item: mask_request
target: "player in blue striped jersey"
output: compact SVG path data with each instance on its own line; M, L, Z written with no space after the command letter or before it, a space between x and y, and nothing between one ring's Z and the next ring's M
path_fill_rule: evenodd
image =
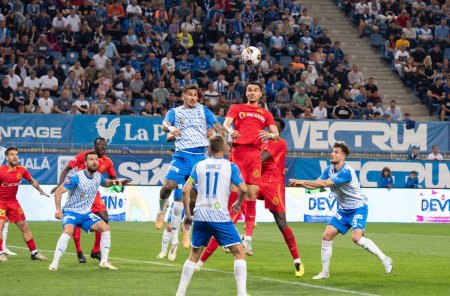
M88 152L85 156L85 169L77 172L70 177L62 184L58 187L55 193L55 203L56 207L55 218L62 221L63 225L63 232L58 241L54 255L54 259L50 265L48 270L57 270L59 261L62 255L65 251L69 240L72 236L76 226L80 227L87 232L96 231L101 233L101 241L100 245L101 251L101 259L99 267L106 269L118 269L112 265L108 261L111 239L109 226L99 217L90 211L99 186L109 187L115 185L123 186L132 180L105 180L103 176L97 171L98 167L98 155L94 152ZM61 204L62 194L69 191L66 203L61 212Z
M167 133L171 133L175 138L175 151L172 156L172 160L160 192L160 207L155 222L155 226L158 230L162 227L165 213L167 209L167 200L174 189L179 189L174 192L175 203L172 213L172 245L168 256L171 261L175 260L178 246L178 238L179 226L181 219L182 207L181 198L181 190L193 167L198 162L205 159L206 155L206 148L208 144L207 134L208 126L212 126L217 131L224 135L221 125L210 110L197 102L198 98L198 87L195 85L186 85L183 90L182 97L184 102L182 106L169 110L162 124L162 130Z
M193 274L195 270L196 264L200 257L204 246L207 245L213 235L220 245L229 247L235 258L234 265L234 271L237 284L238 296L246 296L246 281L247 273L245 257L245 251L238 233L231 219L227 207L232 183L240 188L238 200L232 207L234 211L239 211L244 197L247 191L247 187L241 175L238 167L233 163L223 158L225 141L221 135L214 135L209 140L209 145L208 150L210 154L210 158L199 162L193 168L190 177L183 188L183 200L185 212L185 224L190 225L193 220L192 241L192 248L190 256L184 265L180 283L176 296L184 296ZM197 184L198 195L195 203L194 218L192 219L191 213L189 205L191 188L193 188L193 183Z
M322 237L322 249L321 253L322 261L322 271L312 279L325 279L329 277L329 268L332 252L332 240L340 233L344 235L352 227L352 233L351 237L354 243L364 248L379 258L384 265L386 273L391 273L392 269L392 259L384 254L373 241L364 236L366 223L368 212L367 200L366 196L362 193L360 183L353 168L346 164L345 160L349 153L349 149L344 143L335 143L330 156L331 165L326 168L323 173L318 179L314 181L290 179L290 186L298 186L313 190L319 188L330 187L331 191L331 195L335 197L338 203L338 209L336 214L329 222Z
M9 225L9 221L6 217L6 221L3 228L2 233L2 247L3 253L9 256L15 256L18 254L14 252L13 252L6 247L6 241L8 233ZM7 148L0 146L0 166L3 165L6 155L5 157L5 152ZM2 141L2 137L0 134L0 142Z

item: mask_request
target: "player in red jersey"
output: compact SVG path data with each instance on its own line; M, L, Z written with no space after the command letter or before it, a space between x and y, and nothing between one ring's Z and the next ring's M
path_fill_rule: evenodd
M245 224L246 226L244 240L247 255L253 255L251 240L255 222L256 212L256 199L260 184L261 174L261 159L260 154L262 141L271 140L278 140L279 136L272 114L267 110L258 105L263 93L263 87L258 82L249 82L245 87L247 102L246 104L236 104L231 107L227 114L223 125L225 130L230 134L233 140L232 147L232 153L230 153L230 160L238 166L248 186L248 191L246 195L246 203ZM268 126L269 132L263 130ZM234 129L230 126L234 123Z
M17 199L17 193L19 184L22 178L26 179L42 195L49 197L40 187L38 183L31 175L25 167L18 165L18 149L14 147L9 147L5 152L6 161L8 163L0 167L0 262L4 262L8 260L3 252L2 245L2 238L1 234L7 217L11 223L16 223L22 232L22 235L31 253L31 259L43 261L47 260L47 258L39 253L36 248L35 243L25 217L22 209Z
M94 140L94 151L98 156L98 171L102 174L106 172L111 180L115 180L117 177L112 160L105 155L107 144L105 138L98 138ZM63 170L59 179L59 185L53 189L51 193L53 194L60 184L63 184L69 172L73 170L78 171L85 169L85 165L84 156L93 150L89 150L80 153L72 160L68 164ZM99 192L97 192L91 211L108 224L109 220L107 209L103 201ZM82 251L80 243L81 228L76 227L73 236L76 248L78 260L81 263L86 263L86 259ZM91 258L101 260L100 244L101 238L101 232L95 232L95 243L91 253Z

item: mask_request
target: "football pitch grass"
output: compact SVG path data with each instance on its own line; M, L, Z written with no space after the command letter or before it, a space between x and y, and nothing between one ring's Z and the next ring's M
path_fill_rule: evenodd
M290 223L295 235L306 273L303 278L295 278L291 256L275 223L260 223L255 229L253 243L255 255L247 258L248 274L247 292L252 296L261 295L450 295L450 225L414 224L368 224L366 236L374 241L394 262L394 271L387 276L380 261L374 256L351 242L350 235L339 236L334 240L330 279L315 282L311 278L321 271L321 237L325 224ZM67 253L63 255L58 272L48 271L56 243L61 233L60 222L28 222L38 247L50 260L45 262L33 262L17 227L10 224L8 246L20 256L10 257L8 262L0 263L0 295L175 295L183 264L190 251L180 247L175 262L155 258L159 252L162 231L154 229L154 223L112 223L112 244L110 260L119 270L99 270L98 261L88 258L87 264L79 264L76 259L73 241L69 242ZM201 271L194 274L187 295L236 295L232 256L219 249L210 258ZM86 257L90 254L94 236L82 233L82 243ZM237 227L242 232L242 222Z

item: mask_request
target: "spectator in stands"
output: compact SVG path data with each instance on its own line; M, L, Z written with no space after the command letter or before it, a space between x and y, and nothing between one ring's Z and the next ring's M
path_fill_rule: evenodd
M409 57L409 53L406 51L406 47L403 43L401 46L400 44L400 49L396 52L394 57L395 61L395 67L398 73L401 78L404 78L403 71L403 69L405 66Z
M265 88L268 101L269 105L275 102L275 97L278 92L283 88L287 86L284 83L279 80L276 74L271 74L270 79L266 84Z
M329 86L327 91L325 95L323 95L323 100L327 101L326 102L326 106L329 114L332 114L334 108L338 105L339 97L335 90L333 86Z
M373 104L372 102L368 102L366 108L359 113L359 118L363 120L372 120L374 119L374 115Z
M433 64L437 67L441 67L443 62L444 56L440 49L439 43L436 43L433 47L429 54L431 58Z
M337 120L342 119L353 119L354 115L351 109L348 107L346 105L345 99L341 98L338 101L338 105L335 107L334 108L332 112L332 118Z
M290 109L291 107L291 96L288 91L288 89L287 87L283 87L276 95L275 97L275 101L278 101L284 104L283 108L284 107L286 109Z
M220 52L216 52L214 58L213 57L210 61L210 74L214 76L212 77L215 77L225 70L227 66L227 62L223 59L223 56L225 56L226 57L228 55L221 55L223 54Z
M442 103L445 97L445 89L443 85L442 84L442 79L438 78L437 77L434 84L433 84L428 88L427 95L428 98L426 103L429 111L429 115L432 116L436 110L435 105L442 105Z
M135 114L134 110L131 109L131 103L129 101L125 101L123 105L123 109L120 111L120 115L124 115L135 116Z
M402 114L400 108L396 106L396 102L395 100L391 100L390 103L390 107L387 108L385 112L386 116L389 115L392 119L394 121L402 121Z
M308 28L313 22L313 18L312 17L308 15L308 11L305 7L302 11L302 14L298 21L299 25L305 24Z
M356 82L360 84L364 84L365 83L363 75L360 71L359 71L357 63L352 65L352 69L348 74L348 78L349 84L353 85Z
M418 175L416 171L411 171L408 177L407 178L406 182L404 186L404 188L419 188L419 184L417 175Z
M82 114L87 114L89 109L89 102L85 100L85 95L84 93L80 93L77 100L72 104L72 106L74 105L76 106L78 111Z
M300 115L300 118L303 119L308 119L310 120L315 119L314 114L313 116L312 111L310 107L306 107L305 110L305 112Z
M417 67L413 57L412 58L411 56L407 58L407 61L403 68L404 82L407 86L408 85L412 86L415 80L416 80L417 72Z
M61 96L56 102L54 105L52 112L53 113L61 114L65 114L70 111L72 104L72 103L69 96L69 91L65 89L65 90L62 91Z
M401 49L402 46L404 46L405 50L410 49L411 47L410 42L407 38L407 37L406 33L402 33L400 38L396 41L395 42L395 47L397 50Z
M112 110L112 106L109 102L105 104L105 108L103 112L100 114L105 115L118 115Z
M165 88L165 84L164 81L160 81L158 85L158 88L154 89L153 93L152 94L153 100L157 100L160 105L164 105L166 104L166 100L169 94L169 91Z
M50 91L50 95L55 97L58 96L58 82L57 78L53 76L53 68L52 70L51 68L47 70L47 75L44 75L39 78L40 89L46 89ZM43 109L43 110L45 114L44 107Z
M372 31L373 33L377 33L379 30L377 26L375 24L375 17L370 11L370 9L367 5L364 9L364 13L361 15L359 15L359 36L361 39L364 35L365 30L368 29Z
M43 89L43 97L42 97L38 100L38 104L44 114L48 114L52 113L54 102L52 98L50 98L50 93L49 89Z
M20 105L24 105L25 101L27 98L27 94L23 86L23 82L19 83L17 89L14 93L13 98L14 98L11 104L12 108L18 112L18 108Z
M383 188L387 188L389 191L394 185L393 176L392 178L391 173L391 172L390 168L386 167L385 166L382 170L381 175L381 179L379 180L378 187Z
M100 115L101 113L96 103L91 103L89 106L88 114L93 115Z
M425 47L428 47L431 43L433 39L433 35L432 31L429 27L429 25L428 23L424 23L422 27L418 31L418 40L422 43L423 43Z
M285 40L283 36L281 36L281 32L278 30L276 30L274 36L271 37L269 47L270 45L270 54L273 56L279 55L283 55L285 51L285 44L286 46Z
M427 159L430 160L434 160L441 161L443 160L443 156L440 154L439 147L438 145L433 145L432 148L432 152L428 155Z
M442 102L441 107L440 119L441 121L445 121L446 119L450 117L450 92L449 92L446 97Z
M19 76L14 73L14 69L11 67L9 67L8 70L8 75L7 75L9 79L8 80L9 86L13 89L11 90L16 91L18 86L18 85L22 80Z
M413 146L412 145L411 150L408 155L408 160L420 160L421 158L419 148L418 146Z
M279 98L273 105L270 110L270 111L274 117L284 117L285 115L286 107L285 109L285 105Z
M436 27L435 31L434 40L439 46L443 48L447 48L450 47L450 41L449 28L447 24L447 20L443 17L440 21L440 25Z
M214 114L220 116L220 117L224 117L228 112L229 108L230 110L230 105L227 103L224 95L219 95L219 98L217 103L214 107Z
M315 107L312 115L314 116L314 119L320 119L318 120L326 119L328 118L328 114L326 106L326 101L324 100L320 100L319 105L316 107Z
M305 110L308 107L313 108L311 101L307 93L306 92L304 87L299 87L292 97L292 101L291 103L292 105L293 115L298 118Z

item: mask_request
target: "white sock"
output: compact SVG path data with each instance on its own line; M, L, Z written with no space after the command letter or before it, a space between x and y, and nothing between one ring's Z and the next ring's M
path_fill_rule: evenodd
M167 208L166 206L167 200L168 199L161 199L160 197L159 202L159 213L161 213L166 212Z
M174 245L178 244L178 235L180 227L182 214L183 206L182 202L174 202L174 204L172 214L171 224L172 230L171 232L172 236L171 241L172 245Z
M167 253L168 248L170 241L172 233L167 231L167 229L165 228L163 233L162 240L162 247L161 252Z
M384 260L386 256L385 255L372 240L371 240L367 238L363 237L356 243L361 246L371 253L375 255L382 261Z
M203 266L204 264L204 262L200 259L197 263L198 266Z
M327 274L329 273L330 259L331 261L332 251L332 241L330 241L322 240L321 256L322 262L322 272Z
M65 233L63 233L60 237L57 243L55 251L54 256L52 263L54 265L58 265L60 259L63 254L66 250L68 243L69 239L70 241L71 236Z
M110 250L111 242L111 236L110 231L106 231L101 233L100 250L101 248L101 263L105 263L108 262L108 258Z
M176 296L184 296L188 287L192 277L195 271L196 263L188 260L186 260L183 267L183 271L181 277L180 283L177 291Z
M246 236L245 234L244 239L244 240L249 241L253 240L252 239L252 237L250 236Z
M246 261L243 259L238 259L234 261L234 272L237 285L238 296L246 296L246 288L247 274L247 270Z
M299 258L297 258L293 260L295 265L296 264L298 263L299 265L301 263L301 259Z
M2 250L6 250L6 243L8 232L9 225L9 221L7 222L5 222L4 227L2 233L2 239L3 241L2 246Z

